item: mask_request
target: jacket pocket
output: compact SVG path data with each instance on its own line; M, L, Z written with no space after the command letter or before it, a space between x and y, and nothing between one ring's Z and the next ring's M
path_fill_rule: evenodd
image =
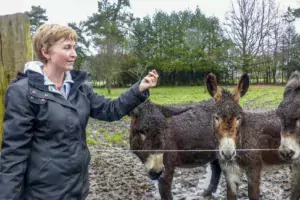
M45 168L49 165L50 159L47 160L47 161L43 163L40 167L38 166L33 166L30 168L28 169L31 171L28 171L28 176L27 180L29 181L29 185L33 185L37 183L38 181L39 183L41 172L44 171Z
M62 169L61 164L55 164L54 160L49 159L42 167L31 172L29 176L30 182L30 187L51 187L56 188L63 187L66 183L66 179L68 178L65 171L63 171L67 169Z

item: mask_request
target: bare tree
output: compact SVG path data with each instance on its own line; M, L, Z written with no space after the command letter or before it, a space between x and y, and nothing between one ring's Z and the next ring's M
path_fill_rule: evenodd
M264 47L263 45L266 38L270 32L270 30L274 24L275 17L276 15L274 7L275 3L274 0L236 0L236 4L232 3L230 11L226 15L225 31L234 43L238 48L240 56L241 62L241 71L250 73L250 66L254 61L254 59Z

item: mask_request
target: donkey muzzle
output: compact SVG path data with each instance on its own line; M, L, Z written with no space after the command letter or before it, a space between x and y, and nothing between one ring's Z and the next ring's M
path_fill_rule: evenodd
M287 161L292 161L293 159L294 154L295 156L295 151L285 146L280 146L279 149L279 153L282 158Z
M150 170L148 173L149 178L152 180L158 180L159 178L162 174L164 170L164 168L163 168L158 172L154 170Z

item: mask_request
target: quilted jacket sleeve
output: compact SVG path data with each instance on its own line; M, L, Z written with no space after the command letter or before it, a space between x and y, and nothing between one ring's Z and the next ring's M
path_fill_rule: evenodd
M131 111L137 106L148 98L149 94L149 90L148 90L144 92L139 91L139 82L130 87L126 92L125 92L120 95L119 98L113 100L105 97L94 92L92 86L88 83L86 83L88 88L88 97L90 101L90 105L91 109L90 116L97 119L107 121L113 121L118 120L129 113Z
M25 90L22 86L12 84L8 89L6 93L5 102L5 112L3 124L3 135L2 148L0 160L0 200L12 200L19 199L20 193L22 186L24 177L27 167L27 162L30 151L31 145L32 136L31 129L33 125L34 116L34 112L29 103L27 99Z

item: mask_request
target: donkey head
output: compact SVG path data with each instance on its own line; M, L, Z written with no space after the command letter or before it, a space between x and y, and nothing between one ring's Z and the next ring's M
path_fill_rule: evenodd
M296 160L300 161L300 72L296 70L291 76L285 88L283 101L280 104L278 108L277 113L280 118L281 122L281 144L279 148L279 151L282 158L288 161L296 161Z
M172 116L180 114L192 108L189 106L163 106L155 104L149 101L146 101L133 110L130 114L131 119L130 132L130 147L134 154L136 154L143 163L150 178L154 180L159 178L163 171L163 151L166 147L168 141L165 140L165 135L169 133L170 130L169 123L172 117ZM162 150L161 152L158 150Z
M207 76L206 83L207 89L210 95L214 98L215 102L215 107L213 115L213 127L214 133L219 145L219 152L221 159L230 160L234 158L236 154L236 145L238 140L240 128L244 119L244 115L242 107L238 104L240 97L245 95L248 89L249 85L249 78L245 73L241 78L238 85L237 85L232 93L224 89L218 88L217 80L216 76L211 73Z

